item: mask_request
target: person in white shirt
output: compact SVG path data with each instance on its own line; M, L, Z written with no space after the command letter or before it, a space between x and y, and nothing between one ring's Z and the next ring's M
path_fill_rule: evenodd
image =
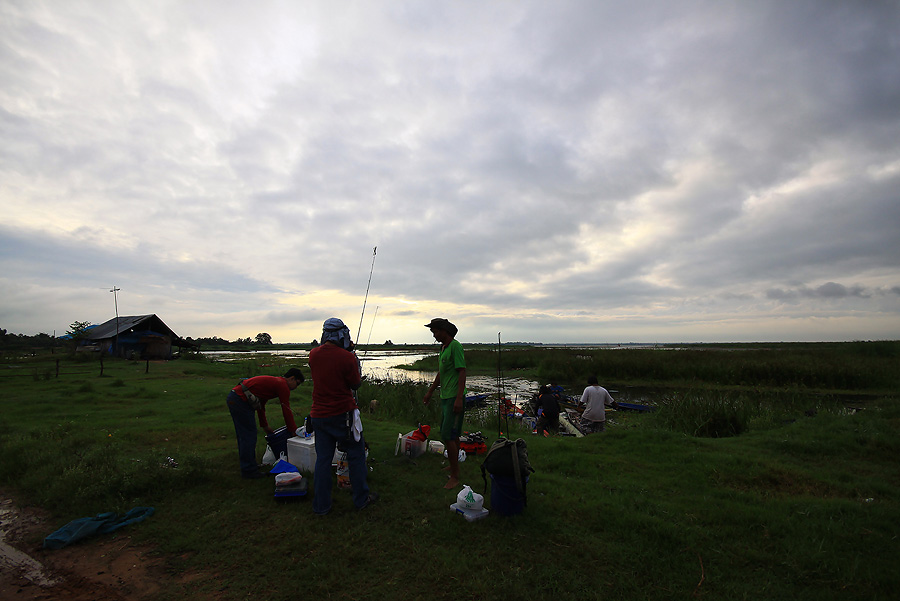
M596 376L590 376L588 379L588 385L584 390L579 403L585 406L579 424L582 430L587 434L605 431L605 424L606 420L605 411L606 406L615 407L615 402L607 390L599 385Z

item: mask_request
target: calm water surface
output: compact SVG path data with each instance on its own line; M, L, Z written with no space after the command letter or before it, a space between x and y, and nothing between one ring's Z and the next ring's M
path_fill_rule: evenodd
M429 383L434 380L435 371L417 371L397 368L398 366L411 364L419 359L437 356L438 348L435 344L435 351L429 352L398 350L376 350L359 352L364 377L381 380L396 381L409 381ZM499 389L505 397L515 402L524 402L531 398L538 390L541 383L535 380L512 377L499 379L495 376L471 376L467 378L468 394L483 394L496 395ZM284 358L295 358L306 363L308 359L308 350L275 350L255 352L208 351L203 354L219 360L238 360L269 355L274 355ZM628 388L605 385L616 400L634 403L652 403L664 391L648 388ZM566 394L580 397L585 384L566 387Z
M436 375L434 371L419 371L397 368L401 365L407 365L425 357L436 357L438 349L435 345L435 350L431 352L396 350L374 350L359 353L363 375L371 379L394 381L408 381L429 383L433 381ZM513 401L529 399L539 389L539 382L521 378L504 378L500 380L495 376L470 376L467 380L468 394L496 394L498 390ZM273 355L288 359L295 358L306 363L308 359L308 350L275 350L257 352L207 351L202 353L217 360L230 361Z

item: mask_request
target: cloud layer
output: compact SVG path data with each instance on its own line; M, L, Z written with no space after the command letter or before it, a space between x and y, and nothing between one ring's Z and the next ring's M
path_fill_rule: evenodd
M521 340L556 342L900 339L900 11L894 2L590 2L448 3L393 2L321 3L128 2L0 2L0 269L0 327L19 333L62 331L74 320L102 322L113 315L109 288L118 285L121 314L156 313L182 336L245 337L268 331L277 342L309 341L332 314L359 323L367 285L370 289L361 339L415 343L430 339L422 325L437 314L457 321L464 341Z

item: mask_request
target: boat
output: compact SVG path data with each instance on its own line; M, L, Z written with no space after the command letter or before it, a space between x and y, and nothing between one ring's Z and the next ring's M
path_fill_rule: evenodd
M485 394L475 394L471 395L467 395L465 398L465 408L481 407L486 406L488 402L487 399L489 395Z
M655 408L651 406L639 404L619 402L614 401L613 407L617 410L633 411L640 412L652 412Z
M584 434L577 425L579 420L579 415L577 411L569 409L561 410L559 417L560 424L565 430L567 435L578 437L583 437Z

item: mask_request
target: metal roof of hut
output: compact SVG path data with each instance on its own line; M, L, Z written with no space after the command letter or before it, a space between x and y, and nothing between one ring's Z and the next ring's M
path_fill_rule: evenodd
M100 340L112 338L118 335L134 330L148 331L170 337L173 342L180 341L177 335L155 314L150 315L128 316L119 316L90 329L85 332L85 340Z

